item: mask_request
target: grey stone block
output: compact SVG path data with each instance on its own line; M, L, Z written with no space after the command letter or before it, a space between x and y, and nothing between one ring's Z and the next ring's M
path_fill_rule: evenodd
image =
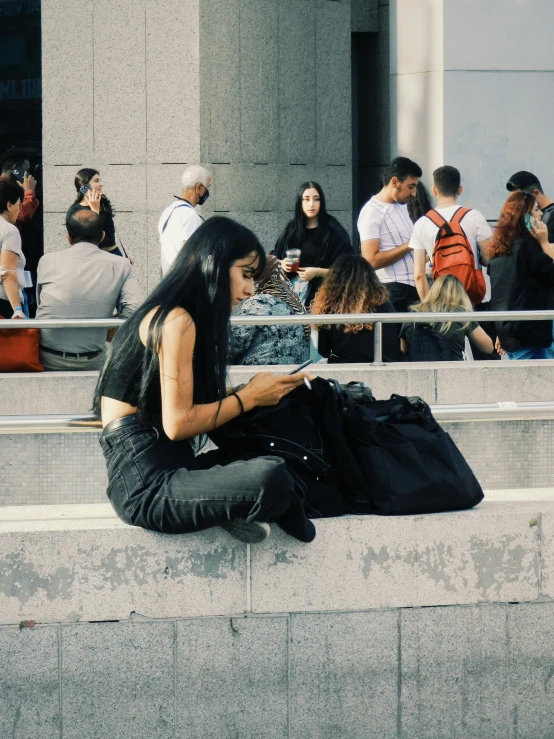
M536 524L538 505L534 510L511 508L499 510L494 504L483 504L473 511L413 517L343 517L339 519L320 519L315 522L317 533L315 541L308 546L300 544L276 529L270 543L264 543L252 549L252 611L259 612L341 610L428 605L470 604L484 602L529 601L538 597L538 564L539 538ZM331 562L328 552L334 552Z
M199 0L159 0L146 4L147 157L148 162L171 162L200 161L200 50L199 46L200 22Z
M127 619L132 611L157 618L237 613L246 609L246 547L214 527L202 533L182 535L162 535L127 526L113 516L106 520L75 520L38 522L0 522L0 617L3 623L14 624L26 619L48 622L71 620L112 620Z
M352 0L351 13L351 26L352 32L374 33L383 29L378 22L378 0Z
M147 213L147 233L148 255L148 269L147 282L148 294L158 284L161 278L161 253L158 230L159 215L154 213Z
M506 631L506 610L504 606L491 607L410 609L401 611L401 730L399 735L406 739L502 739L510 735L506 707L508 700L506 665L507 654Z
M509 711L512 736L522 739L536 739L554 736L554 702L553 698L554 652L553 628L554 620L554 603L539 603L528 605L523 604L508 606L508 617L509 659L507 667L509 679L510 702Z
M507 402L540 401L554 396L554 385L551 362L543 360L527 360L518 362L517 368L507 362L449 363L437 368L437 394L436 403L447 404L465 402L476 403Z
M82 739L86 737L109 737L113 739L171 739L175 736L174 653L175 630L172 622L137 622L71 625L61 626L62 656L63 734L65 739Z
M291 624L291 681L290 685L291 705L291 735L300 739L318 739L322 737L342 737L350 739L392 739L397 737L398 623L398 613L377 611L368 613L300 615L293 614Z
M277 240L292 216L292 213L277 211L270 212L260 212L256 213L240 212L231 212L224 215L234 219L252 230L256 235L264 247L266 252L270 252L275 246Z
M45 212L43 216L44 230L44 249L45 253L53 251L57 251L68 247L67 231L65 225L65 213L59 212L51 213Z
M93 129L92 125L94 109L93 72L93 6L82 7L69 0L57 0L53 2L45 2L42 7L42 42L44 51L42 61L43 138L42 147L44 164L77 164L93 157Z
M77 194L74 185L74 178L76 173L80 168L80 164L74 167L45 165L43 167L43 180L44 200L43 204L45 213L56 213L65 214L70 206L74 203Z
M0 373L0 415L63 414L73 414L88 413L91 407L93 392L98 376L98 372L50 372L46 373Z
M330 2L326 0L316 0L316 128L317 144L316 151L317 161L323 164L350 164L352 154L351 137L352 121L351 98L351 70L350 55L344 53L345 48L349 50L351 42L350 2Z
M282 169L273 165L217 165L213 165L216 188L211 206L216 211L239 212L271 211L276 210L278 188Z
M133 211L139 213L146 210L147 194L147 167L143 164L132 164L130 165L103 165L99 169L104 187L103 191L110 200L116 213Z
M36 626L32 628L0 628L0 737L19 739L59 739L61 728L60 706L58 640L58 626Z
M94 122L94 160L99 168L104 164L133 164L146 162L146 52L145 48L146 26L144 0L124 0L115 4L109 0L96 0L94 11Z
M540 524L541 532L541 566L540 595L554 600L554 511L547 509L542 512Z
M148 285L148 259L147 214L144 212L129 212L131 213L120 212L115 216L116 238L116 244L121 247L120 240L127 254L133 261L135 274L143 291L144 296L146 296Z
M240 154L242 162L261 163L274 163L278 161L279 153L279 4L271 0L240 0L240 101L241 109Z
M239 0L213 0L208 3L201 3L200 8L200 154L203 161L216 163L231 162L235 163L240 161L241 106L238 92L240 84Z
M287 618L265 618L196 619L177 622L177 688L176 693L177 715L177 736L189 739L221 739L229 737L277 739L287 736L288 710Z
M106 466L96 434L81 433L77 434L19 434L2 436L2 455L0 459L0 506L33 506L43 504L57 504L102 503L106 502L107 477Z
M316 129L315 44L315 6L313 2L299 2L295 0L285 0L279 3L279 137L280 157L282 164L307 164L316 161L316 143L314 133Z

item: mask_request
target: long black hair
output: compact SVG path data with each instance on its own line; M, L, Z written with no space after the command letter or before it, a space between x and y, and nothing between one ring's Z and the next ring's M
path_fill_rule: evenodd
M80 188L89 183L93 177L100 174L99 171L93 168L82 168L77 173L75 177L74 184L77 191L77 197L73 205L80 203L84 196L80 191ZM101 196L100 205L101 212L106 212L109 216L113 217L114 215L113 207L106 195L102 194Z
M226 393L226 373L232 296L230 281L230 269L235 262L254 254L258 262L255 278L264 272L266 261L265 253L254 232L227 217L214 216L201 225L180 251L171 269L138 309L117 332L102 370L94 393L94 412L100 414L100 403L108 376L128 370L130 356L137 357L137 368L141 364L141 379L138 403L139 410L146 407L149 388L159 369L158 351L161 345L163 323L172 310L179 307L187 311L195 325L196 333L193 360L193 403L206 403L224 400ZM146 349L142 344L139 334L141 322L151 310L155 310L149 325Z
M334 217L328 214L326 207L325 195L320 185L317 182L309 181L302 184L299 188L296 195L294 218L286 225L284 233L284 246L285 250L293 248L300 248L305 241L306 233L306 217L303 211L303 196L305 191L313 188L318 192L320 199L320 209L318 217L318 225L322 234L322 254L326 250L329 240L329 223L335 220Z

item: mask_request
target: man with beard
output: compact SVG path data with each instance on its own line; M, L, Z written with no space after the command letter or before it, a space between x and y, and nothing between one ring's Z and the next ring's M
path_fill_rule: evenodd
M415 286L413 254L409 244L413 229L413 225L408 212L407 204L416 194L418 181L422 174L422 170L416 163L405 157L396 157L385 171L382 190L367 202L362 209L357 224L361 242L361 254L375 269L381 282L386 284L391 302L397 312L406 312L410 305L418 301L419 297Z

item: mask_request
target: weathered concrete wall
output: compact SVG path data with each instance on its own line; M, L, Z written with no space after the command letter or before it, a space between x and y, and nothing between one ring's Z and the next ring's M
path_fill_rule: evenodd
M0 624L0 736L55 738L67 738L109 737L115 739L232 739L236 737L376 739L514 739L518 737L549 739L554 733L552 689L554 594L554 502L490 503L466 513L392 519L350 517L318 522L318 537L311 545L301 545L274 529L264 544L249 548L214 530L191 536L167 537L127 527L111 518L106 508L54 511L48 523L40 510L14 511L0 523Z

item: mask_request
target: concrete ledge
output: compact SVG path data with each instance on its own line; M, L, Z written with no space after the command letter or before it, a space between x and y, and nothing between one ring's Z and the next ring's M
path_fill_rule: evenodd
M313 371L323 377L332 377L342 382L361 381L371 388L377 398L387 398L393 393L422 396L429 404L439 404L542 401L554 399L554 360L531 360L515 362L398 363L375 367L371 365L357 364L328 366L324 364L313 365ZM76 414L90 412L97 372L46 372L13 374L0 373L0 415L57 414ZM288 371L293 367L282 365L259 367L232 367L229 372L234 385L246 382L258 371Z
M536 601L554 597L554 492L540 491L541 501L490 501L469 512L395 518L350 516L316 521L318 536L310 546L298 543L273 526L272 535L265 543L248 549L217 528L193 535L171 536L157 534L127 526L116 519L109 505L22 507L3 508L0 512L0 623L12 624L28 618L38 622L128 619L133 612L156 618L286 612L350 611L396 607Z

